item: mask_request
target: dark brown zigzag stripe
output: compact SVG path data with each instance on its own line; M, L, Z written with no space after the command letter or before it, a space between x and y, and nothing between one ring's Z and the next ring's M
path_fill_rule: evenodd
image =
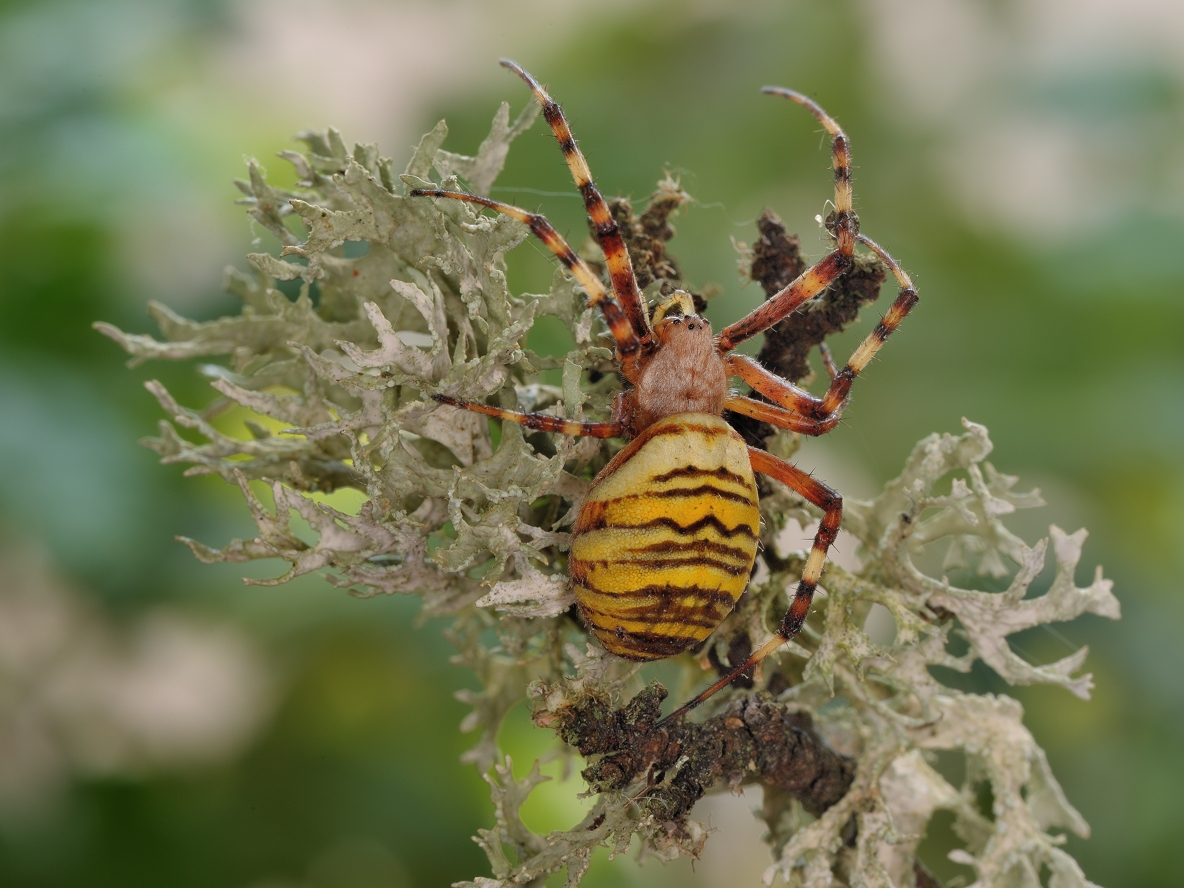
M651 482L659 483L668 481L681 477L714 477L719 479L732 481L747 488L750 481L722 466L712 470L703 469L692 465L670 471L650 478Z
M747 562L752 557L747 550L729 546L711 541L702 539L687 543L672 541L665 541L641 547L635 547L624 550L629 554L636 554L649 553L654 554L688 552L711 552L739 559Z
M625 593L606 593L585 582L580 582L583 587L596 594L606 597L618 599L627 599L638 597L659 595L664 596L692 596L704 602L704 606L723 605L729 613L736 601L729 594L697 586L674 586L667 584L653 584L642 586Z
M645 601L638 604L627 604L631 596L620 596L626 600L625 603L613 601L612 610L581 603L581 607L600 614L610 619L625 620L641 620L651 622L672 622L679 621L685 617L704 625L715 626L730 613L735 605L729 596L725 601L705 602L699 599L691 604L679 604L672 598L664 598L656 604Z
M665 527L682 536L692 536L706 527L712 527L723 536L728 538L740 535L756 540L757 536L748 525L742 524L729 528L714 516L710 515L684 526L669 518L660 518L637 524L613 524L611 529L647 529L657 527ZM587 533L608 528L609 526L602 515L581 532Z
M643 444L657 437L673 435L682 435L686 433L697 433L712 438L730 433L726 427L711 427L681 422L675 424L650 431L648 428L645 433L646 437Z
M620 558L587 561L586 564L611 568L624 565L650 571L660 571L678 567L701 567L705 569L713 569L732 576L738 576L748 574L750 569L747 565L738 566L714 559L701 556L695 557L656 559L642 559Z
M681 626L695 626L712 629L719 625L727 614L686 609L662 611L650 610L640 610L634 612L611 614L582 604L581 608L585 621L601 631L614 632L617 624L624 620L653 624L669 623ZM600 617L609 622L605 624L593 618Z
M636 659L660 659L676 655L699 643L700 639L682 636L669 636L656 633L644 633L630 632L619 628L611 631L622 642L627 644L637 653L645 655ZM607 634L609 630L600 630Z
M750 505L756 505L755 497L709 485L701 485L693 488L682 488L658 491L654 491L612 498L606 501L612 503L633 499L664 498L699 498L706 495L712 495L723 499Z

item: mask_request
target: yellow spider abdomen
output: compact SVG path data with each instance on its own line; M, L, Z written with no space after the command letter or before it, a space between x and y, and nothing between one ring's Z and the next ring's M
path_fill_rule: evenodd
M595 479L579 512L572 537L569 566L577 603L585 623L608 651L624 658L643 660L661 659L681 652L705 640L731 610L747 585L757 550L760 522L755 481L744 440L722 418L708 414L690 413L667 417L646 428Z

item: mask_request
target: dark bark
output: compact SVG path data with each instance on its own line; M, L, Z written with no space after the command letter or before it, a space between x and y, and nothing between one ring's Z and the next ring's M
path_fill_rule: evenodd
M817 817L843 798L855 776L855 762L833 750L814 728L810 715L779 703L766 691L732 702L723 712L700 723L674 722L657 728L667 690L655 681L622 707L614 708L606 696L592 693L578 703L556 710L539 710L533 717L538 725L553 728L563 741L577 749L589 762L582 774L591 792L632 791L637 804L676 831L682 829L695 803L716 785L735 787L759 781L766 789L766 810L769 802L787 795L798 800L807 812ZM917 888L942 888L918 860L914 870ZM855 844L855 818L851 819L844 837L850 846Z
M544 721L585 757L596 757L582 773L592 791L624 790L643 776L649 785L640 803L664 819L677 822L686 818L696 801L719 782L733 786L759 781L793 795L811 814L820 814L842 797L854 777L854 764L836 752L815 732L809 714L793 711L763 692L731 704L724 712L701 723L676 722L656 729L666 691L659 683L653 683L622 708L613 710L604 698L594 696L561 712L546 713Z

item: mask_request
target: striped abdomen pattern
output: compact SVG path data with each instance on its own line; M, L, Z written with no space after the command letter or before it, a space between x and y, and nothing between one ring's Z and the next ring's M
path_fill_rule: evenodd
M673 656L703 641L730 612L747 585L757 551L759 528L758 494L744 440L718 416L691 413L668 417L647 428L611 461L593 482L577 517L570 550L569 569L578 606L588 627L607 650L628 659L647 660Z

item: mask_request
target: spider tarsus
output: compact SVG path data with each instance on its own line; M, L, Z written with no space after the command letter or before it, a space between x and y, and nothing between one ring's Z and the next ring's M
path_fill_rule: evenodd
M833 138L842 140L846 144L848 140L845 133L834 119L816 102L804 94L784 87L772 86L766 86L761 89L762 94L777 95L788 99L807 109L824 127Z
M507 58L503 58L498 61L500 65L512 71L520 77L533 91L543 91L541 85L521 66L513 60Z
M829 348L825 342L819 342L818 347L828 374L832 381L837 377L837 369L834 363L832 355Z

